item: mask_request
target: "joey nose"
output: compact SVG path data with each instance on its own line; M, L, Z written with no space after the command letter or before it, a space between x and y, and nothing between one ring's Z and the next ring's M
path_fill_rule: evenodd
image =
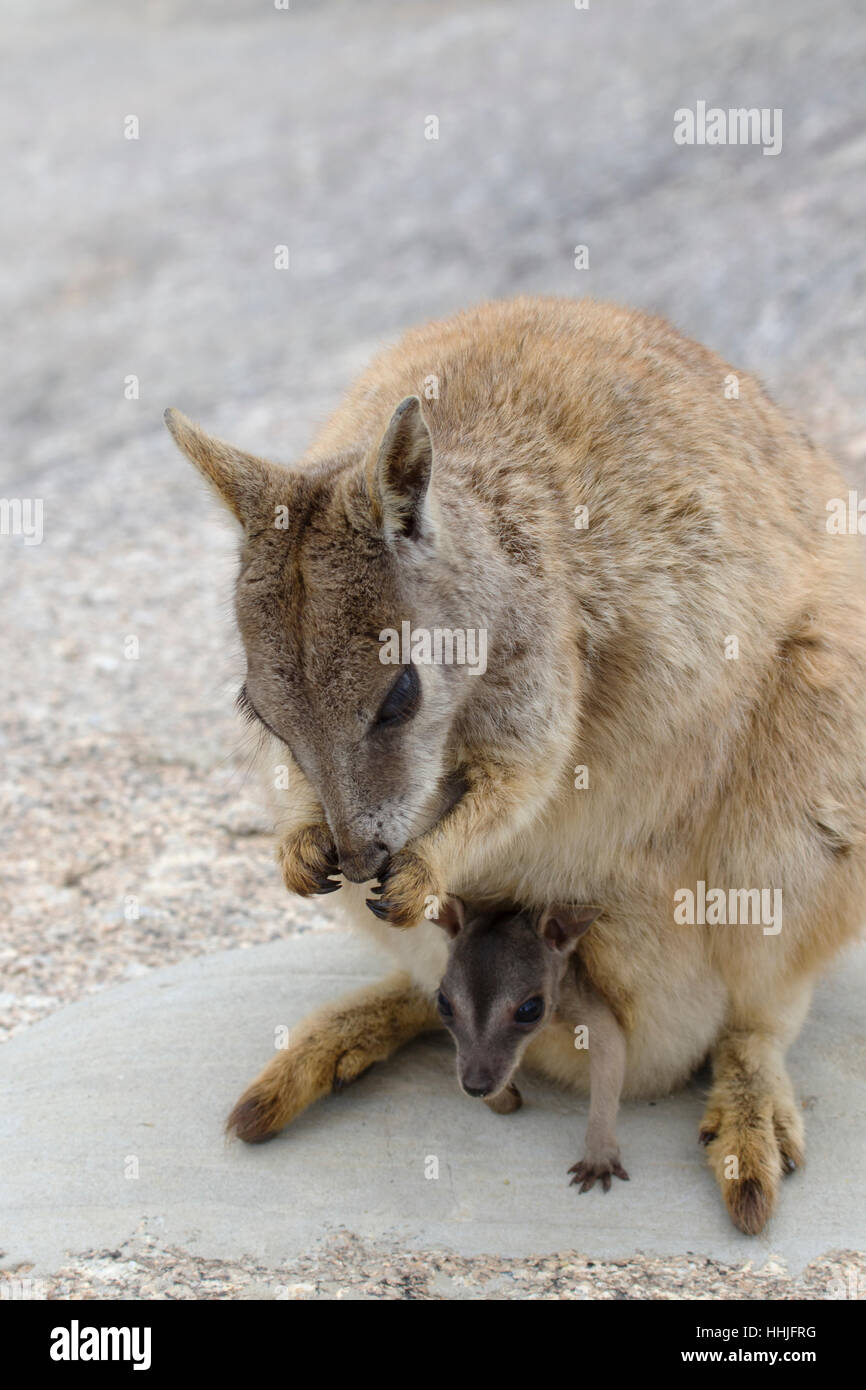
M338 840L338 854L340 870L346 878L355 883L362 883L375 878L384 867L388 858L388 851L385 845L377 841L364 846L359 849L341 845Z
M488 1095L491 1088L489 1083L483 1083L480 1085L469 1085L464 1082L463 1087L464 1091L473 1098L482 1098Z

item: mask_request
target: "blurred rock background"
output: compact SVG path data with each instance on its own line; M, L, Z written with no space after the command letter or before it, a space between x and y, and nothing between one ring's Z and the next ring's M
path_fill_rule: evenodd
M234 537L161 426L170 403L249 449L290 461L371 352L409 325L484 298L527 292L604 296L659 312L762 379L838 457L853 487L866 478L863 317L866 133L862 118L866 12L860 0L823 7L810 0L617 0L577 11L570 0L293 1L285 11L264 0L122 0L6 0L0 117L6 169L0 242L0 331L3 335L1 496L44 500L43 543L0 535L2 901L0 1027L12 1032L87 991L193 953L332 928L335 901L292 902L282 890L231 710L242 667L231 621ZM783 151L773 159L754 147L677 147L672 113L701 99L711 105L783 108ZM290 269L274 269L275 246L289 247ZM574 268L575 246L588 247L589 269ZM439 118L438 140L424 138L429 115ZM128 116L138 118L138 139L125 139Z

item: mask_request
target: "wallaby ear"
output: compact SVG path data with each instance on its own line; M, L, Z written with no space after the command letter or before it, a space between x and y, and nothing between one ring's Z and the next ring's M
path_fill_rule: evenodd
M371 486L372 501L387 537L401 536L416 539L430 530L429 491L433 461L432 439L417 396L406 397L397 407L383 437L374 465Z
M179 411L168 408L163 419L176 444L195 465L221 500L244 527L261 518L267 510L273 518L273 494L271 485L284 470L280 470L260 458L247 454L220 440L209 436Z
M538 934L548 946L560 953L569 954L575 947L578 941L602 912L602 907L590 905L571 906L555 905L545 908L538 920L537 927Z
M454 897L450 897L440 904L439 913L436 920L450 938L456 937L463 927L465 920L465 908L461 899Z

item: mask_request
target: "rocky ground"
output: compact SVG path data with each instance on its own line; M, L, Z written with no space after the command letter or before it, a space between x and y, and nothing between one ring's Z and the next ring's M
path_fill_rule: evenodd
M61 1271L40 1294L56 1299L189 1299L258 1298L290 1301L327 1299L456 1300L742 1300L848 1299L866 1297L866 1258L841 1252L814 1261L796 1278L775 1258L747 1261L738 1269L709 1258L590 1260L572 1251L526 1260L486 1257L471 1259L439 1251L412 1254L365 1242L350 1234L334 1236L317 1255L271 1269L248 1259L229 1262L204 1259L167 1247L155 1237L144 1234L117 1250L87 1252Z
M861 117L866 22L855 0L827 11L805 0L756 6L743 0L574 6L564 3L294 3L288 12L245 0L190 7L176 0L106 6L94 0L61 0L46 14L13 0L4 18L7 73L0 99L12 195L0 231L0 321L4 335L2 496L43 502L42 543L0 534L0 729L4 875L0 905L0 1028L7 1036L87 992L192 954L331 929L335 904L290 902L280 886L231 706L242 669L229 615L234 539L161 428L162 409L172 403L250 449L291 459L372 349L410 324L481 298L527 291L608 297L661 312L764 380L837 455L853 487L866 476L863 321L866 138ZM823 1272L784 1286L784 1275L645 1261L587 1273L577 1255L513 1269L494 1259L474 1271L447 1258L421 1275L411 1260L392 1268L350 1242L330 1267L277 1271L178 1264L163 1274L146 1247L77 1264L64 1275L63 1293L247 1296L274 1282L386 1297L586 1296L584 1286L615 1296L767 1297L770 1286L815 1294ZM673 111L696 101L783 108L784 148L774 159L753 148L677 148L672 139ZM274 246L289 246L289 270L274 269ZM575 245L589 247L589 269L574 269ZM439 116L439 140L424 139L429 114Z

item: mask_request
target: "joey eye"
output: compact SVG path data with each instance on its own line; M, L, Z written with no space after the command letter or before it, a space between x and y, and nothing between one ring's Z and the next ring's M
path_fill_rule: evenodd
M542 996L536 996L526 1001L515 1011L514 1019L517 1023L526 1024L537 1022L541 1017L544 1011L544 1002Z
M440 990L437 997L437 1006L441 1016L444 1018L453 1018L453 1009L446 995Z
M420 684L417 672L413 666L406 666L398 676L386 696L377 714L373 727L378 728L396 725L412 718L417 711L420 700Z

